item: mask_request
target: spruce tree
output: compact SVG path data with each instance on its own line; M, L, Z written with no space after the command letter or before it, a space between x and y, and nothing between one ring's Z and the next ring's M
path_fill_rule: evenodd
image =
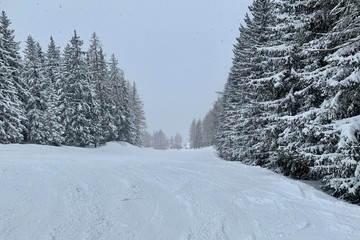
M153 135L153 145L154 149L163 150L164 150L168 149L169 145L169 142L165 134L162 130L157 130L159 131L155 131Z
M347 196L355 196L347 191L354 190L349 184L342 185L343 180L337 182L333 179L354 179L357 164L356 151L356 131L343 135L343 130L353 126L352 119L357 116L356 89L358 84L356 78L350 77L357 75L356 67L351 66L357 62L352 60L358 50L357 43L357 37L359 26L357 3L352 1L308 1L307 11L311 17L300 19L308 24L302 24L305 33L300 40L303 50L298 61L300 66L297 70L302 89L294 93L299 105L298 113L294 116L285 118L290 127L280 135L279 141L285 145L286 151L280 151L278 161L285 173L298 178L321 178L325 176L328 187L336 189L335 194Z
M203 140L202 121L201 119L197 120L196 122L195 118L192 122L190 129L190 148L196 149L204 147Z
M22 73L22 78L26 83L28 87L29 97L27 101L26 108L28 123L27 127L28 137L28 143L44 144L48 144L46 137L46 133L45 126L47 123L45 119L48 101L48 92L46 92L46 85L44 71L44 55L38 43L29 35L26 42L26 47L24 53L24 67Z
M196 121L197 120L193 119L189 132L190 148L196 148Z
M132 115L130 107L129 92L128 85L125 79L124 73L118 66L118 62L114 54L112 54L109 65L108 75L108 85L111 90L111 102L112 100L111 114L113 117L111 123L111 136L113 136L113 139L117 141L125 141L131 143L133 143L132 133L134 132L134 126L132 120Z
M203 140L202 136L203 136L202 124L202 120L200 118L196 123L195 131L194 146L196 148L202 148L203 146Z
M134 127L134 131L132 135L133 137L133 141L134 145L140 146L142 141L141 139L143 131L146 129L146 122L144 110L143 108L143 104L138 94L135 82L134 82L130 90L130 101L129 103L132 115L132 120Z
M279 81L273 86L276 94L276 101L273 102L273 107L278 117L275 119L274 130L270 139L276 143L274 149L276 151L272 156L272 168L285 174L297 178L308 178L310 173L310 168L313 164L311 160L300 156L299 147L306 144L307 138L304 134L306 131L305 127L309 124L311 118L309 112L321 102L321 93L309 73L318 68L317 64L321 56L309 52L310 45L315 41L318 36L312 27L312 23L316 9L311 5L309 0L294 1L292 0L282 0L277 2L275 13L277 20L276 28L281 36L280 41L282 43L284 52L282 58L287 60L282 64L278 66L279 72L278 76Z
M222 115L220 121L218 139L218 147L219 155L229 160L241 160L248 163L261 164L269 158L271 147L267 137L271 131L271 127L266 126L269 121L269 102L275 99L275 95L273 90L274 80L271 78L277 70L275 67L278 62L274 62L268 59L279 59L280 53L272 51L274 47L278 42L278 36L274 30L275 22L274 12L275 6L272 0L256 0L249 8L253 18L246 15L245 20L246 26L240 26L240 36L237 40L234 50L233 64L223 94L223 98Z
M203 126L202 133L203 145L206 146L211 146L215 144L216 136L218 132L219 119L221 99L222 98L218 98L211 109L210 110L205 116L202 121L202 128Z
M6 14L2 11L0 18L0 143L18 143L23 142L24 138L26 139L26 129L24 123L26 122L25 109L25 101L27 97L25 85L20 78L21 68L21 61L19 53L19 43L15 42L14 37L14 30L10 29L10 25L11 23Z
M63 138L64 126L61 120L61 112L63 112L63 106L61 100L63 95L62 86L62 81L61 62L60 49L56 45L54 39L51 37L45 57L45 61L44 72L46 84L47 106L45 118L46 125L45 128L46 138L49 144L58 146L62 144L64 140Z
M89 49L87 53L87 62L89 78L90 82L94 86L95 90L96 103L98 103L93 107L98 107L98 109L93 109L93 111L97 113L94 116L93 122L99 122L100 128L96 130L100 138L99 140L102 144L111 139L110 138L111 127L110 123L112 116L110 116L110 100L109 91L107 84L107 67L104 54L102 48L101 44L95 32L91 37Z
M177 133L174 138L174 148L177 149L181 149L182 147L182 138L180 134L178 133Z
M221 98L221 104L216 139L217 150L220 156L228 160L239 160L249 164L262 164L294 178L309 179L324 179L327 187L335 195L356 202L360 202L360 152L359 148L360 134L359 118L360 114L359 81L359 62L360 4L354 0L287 0L267 1L255 0L250 7L251 17L245 16L245 26L240 26L240 35L234 48L233 64ZM205 117L203 126L208 124Z
M153 146L153 140L152 136L149 132L145 130L143 133L142 140L142 146L146 148L154 147Z
M93 119L97 115L96 109L98 108L96 100L94 88L90 81L85 60L85 52L83 52L81 48L83 44L75 30L74 34L69 44L65 47L64 54L63 69L64 79L63 83L64 99L64 106L63 119L65 126L64 134L65 144L69 145L85 147L86 146L97 146L100 141L99 130L99 122Z
M360 202L360 150L359 146L360 136L360 126L358 123L360 119L360 99L359 88L360 76L359 67L360 61L358 56L360 51L360 7L357 1L345 0L347 1L334 1L332 7L328 11L329 16L332 20L330 23L331 28L328 33L322 36L322 51L328 53L324 60L324 67L319 70L319 77L325 99L316 114L317 122L318 135L321 139L321 145L318 144L311 146L318 151L314 154L315 164L315 172L325 177L327 187L333 190L334 195L356 202Z

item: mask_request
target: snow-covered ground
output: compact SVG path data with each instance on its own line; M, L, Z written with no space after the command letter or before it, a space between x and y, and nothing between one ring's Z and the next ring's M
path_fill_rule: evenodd
M225 239L248 240L292 239L349 240L360 239L360 207L337 200L303 183L290 180L264 169L242 165L236 162L228 162L218 159L211 148L201 150L161 151L137 148L126 144L111 143L106 146L95 149L86 149L67 147L51 147L32 145L0 145L0 240L88 240L92 239L115 240L123 239L166 240L179 239L218 240Z

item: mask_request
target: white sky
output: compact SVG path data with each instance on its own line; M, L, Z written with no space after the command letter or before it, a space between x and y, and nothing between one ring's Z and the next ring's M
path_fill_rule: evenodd
M161 129L170 137L178 132L182 134L183 139L187 139L190 125L193 118L202 118L211 107L217 96L215 91L221 91L226 81L231 64L233 55L232 51L235 39L239 34L238 29L252 0L109 0L0 0L0 10L5 11L10 19L18 41L24 42L28 35L32 35L34 39L40 42L45 51L52 35L58 46L64 47L71 37L75 28L85 44L86 49L92 32L97 32L107 57L114 53L119 60L119 67L125 71L126 78L137 83L138 90L145 106L148 128L150 132Z

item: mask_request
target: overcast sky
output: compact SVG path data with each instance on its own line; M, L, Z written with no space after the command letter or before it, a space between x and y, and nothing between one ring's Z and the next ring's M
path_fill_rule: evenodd
M45 51L51 35L62 49L71 38L75 29L85 44L86 51L92 31L97 32L107 57L114 53L119 60L119 67L124 70L127 79L136 82L140 96L144 103L149 132L162 128L169 137L177 132L182 134L184 139L188 139L188 131L193 118L203 118L217 97L216 92L222 90L228 75L231 66L233 45L239 34L238 29L252 0L0 0L0 10L4 10L12 22L17 40L23 43L29 34L41 44Z

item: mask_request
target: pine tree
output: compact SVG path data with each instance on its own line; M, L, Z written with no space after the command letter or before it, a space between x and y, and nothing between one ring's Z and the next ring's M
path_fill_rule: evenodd
M110 122L112 118L110 111L110 97L108 93L110 92L107 85L107 67L104 54L99 40L95 32L91 37L91 42L90 47L87 54L87 61L89 77L90 82L94 86L95 90L96 103L98 103L94 106L100 109L93 109L93 111L100 112L94 116L93 122L99 122L100 128L96 130L99 136L99 140L102 144L109 140L112 131L111 127Z
M277 63L281 62L281 52L273 51L274 46L278 45L278 36L274 30L276 21L274 15L275 4L269 0L256 0L249 8L253 18L246 15L245 20L246 26L241 26L240 31L240 35L235 46L233 64L223 93L222 100L223 105L220 120L218 139L217 140L219 155L229 160L240 160L254 164L263 164L270 155L271 146L268 137L271 132L272 128L267 125L270 119L269 113L270 111L269 102L276 98L273 89L275 83L272 77L277 70L276 67Z
M273 148L277 152L273 152L272 159L273 168L287 175L297 178L308 178L310 173L310 169L312 162L300 156L298 147L304 144L306 145L307 138L304 134L306 131L305 126L309 123L310 119L308 113L322 101L320 91L308 73L318 68L317 64L321 56L312 53L308 51L311 44L319 36L313 32L312 23L316 9L311 5L309 0L293 1L295 0L282 0L277 3L276 9L277 23L275 27L280 33L281 38L280 40L284 47L283 57L287 61L283 64L279 65L278 69L282 71L279 80L275 85L276 100L274 103L274 110L278 116L273 125L274 132L269 139L276 143ZM315 25L318 27L323 23Z
M98 146L100 137L98 129L100 128L98 121L94 121L94 116L98 116L96 110L98 108L95 96L95 92L93 86L90 82L85 61L85 52L82 51L81 47L83 44L75 30L74 35L64 51L63 71L64 75L63 92L64 90L64 106L63 119L65 126L65 130L64 134L65 140L65 144L82 147L91 145L94 146Z
M46 89L47 103L46 114L44 119L46 123L45 128L46 137L48 144L54 145L58 146L62 144L64 140L63 137L64 127L61 121L61 112L63 112L63 106L60 100L63 93L61 86L62 84L61 61L60 50L56 45L52 37L51 37L45 57L44 75L46 83Z
M174 138L172 135L169 140L169 148L171 149L175 149Z
M359 29L358 11L357 3L353 1L308 1L307 10L311 17L306 18L302 17L302 21L308 23L304 27L305 31L309 31L313 34L302 34L301 42L304 50L298 61L301 65L297 70L302 89L293 93L300 107L297 115L286 118L289 126L280 136L279 140L287 147L285 151L280 151L279 161L282 166L282 171L289 175L299 178L319 178L326 177L328 187L335 189L336 195L354 196L353 192L349 194L348 190L355 192L353 187L357 184L349 184L341 185L346 181L353 181L357 168L356 146L353 141L357 139L355 130L349 135L343 135L343 129L350 127L357 129L353 124L353 117L357 116L356 89L358 84L356 78L349 77L357 75L356 67L351 66L357 62L352 60L358 50L357 41ZM308 99L305 101L298 101L301 99ZM335 179L341 179L338 183ZM304 176L304 172L309 173Z
M143 133L142 140L142 146L146 148L154 147L153 146L153 140L152 136L148 131L144 131Z
M202 126L202 121L200 118L196 123L195 133L194 146L196 148L202 148L203 146L203 140L202 135L203 137Z
M45 127L47 123L45 120L46 113L48 100L48 94L46 91L46 85L44 71L44 55L39 44L29 35L26 42L26 48L24 52L24 67L22 73L22 78L26 83L28 87L29 96L26 107L28 123L27 129L28 135L28 139L29 143L44 144L48 144L46 137L46 132Z
M174 138L174 148L177 149L181 149L182 147L182 138L180 134L178 133L177 133Z
M192 122L190 129L190 148L191 148L195 149L204 147L203 140L202 121L201 119L197 120L196 122L195 118Z
M219 118L219 116L221 109L220 107L221 101L220 97L214 104L213 106L203 119L202 122L202 133L203 145L206 146L211 146L215 144L216 136L218 132Z
M219 156L226 160L237 160L236 155L234 150L237 141L239 141L237 131L236 129L237 123L236 117L241 113L241 110L245 108L240 101L240 89L236 92L236 82L237 78L233 75L234 66L233 66L221 97L221 106L220 110L219 119L218 131L216 135L216 146Z
M24 125L26 121L24 104L26 99L26 89L21 81L20 75L21 67L21 61L19 53L19 44L14 39L14 30L9 29L11 23L6 14L2 11L0 18L0 143L19 143L26 139L26 129Z
M162 130L157 130L159 131L154 132L153 137L153 145L154 149L164 150L168 149L169 145L169 142L165 134Z
M313 156L315 163L315 172L325 177L327 187L333 190L334 195L356 202L360 202L360 177L359 173L360 165L360 151L359 144L360 138L359 134L360 130L360 126L358 123L360 119L360 100L359 87L360 77L359 66L360 62L359 58L360 48L360 7L358 1L347 0L343 1L332 1L331 9L325 4L328 16L332 21L327 23L331 26L329 31L321 37L322 51L328 54L324 58L324 67L320 69L318 75L325 99L316 114L316 125L321 144L314 144L312 147L318 151Z
M0 143L15 143L25 142L56 145L64 144L78 146L96 146L112 140L124 141L141 146L142 134L146 127L144 109L135 85L131 86L129 82L125 80L123 71L118 68L116 58L112 56L109 66L107 66L101 45L95 33L92 35L90 47L87 53L83 52L81 48L83 43L75 32L69 44L65 47L62 59L59 50L52 37L45 55L40 46L30 35L26 42L23 65L19 53L19 43L14 41L14 31L9 29L11 22L3 11L0 17L0 131Z
M240 35L234 48L233 64L221 98L221 104L216 139L217 150L220 156L228 160L239 160L249 164L265 165L294 178L317 179L325 178L327 188L333 191L334 195L356 202L360 202L360 152L359 148L360 134L359 54L360 50L360 3L354 0L279 0L275 1L255 0L249 8L252 16L246 15L245 20L246 25L240 27ZM203 129L208 124L207 116L203 122Z
M108 85L111 90L110 97L111 95L111 116L113 116L112 120L110 121L112 130L110 134L114 140L119 141L125 141L131 143L133 143L132 133L134 132L134 127L132 121L132 115L130 107L129 92L128 86L125 79L124 74L122 70L118 68L118 61L113 53L110 60L108 74Z
M190 148L196 148L196 121L197 120L193 119L189 132Z
M180 134L178 132L175 136L171 136L169 141L169 145L170 149L176 149L178 150L182 148L182 138Z
M140 146L142 141L141 139L143 131L146 129L146 122L145 115L143 107L143 104L138 94L135 82L134 82L130 90L131 93L130 98L130 108L133 118L132 116L132 121L134 125L133 140L134 145Z

